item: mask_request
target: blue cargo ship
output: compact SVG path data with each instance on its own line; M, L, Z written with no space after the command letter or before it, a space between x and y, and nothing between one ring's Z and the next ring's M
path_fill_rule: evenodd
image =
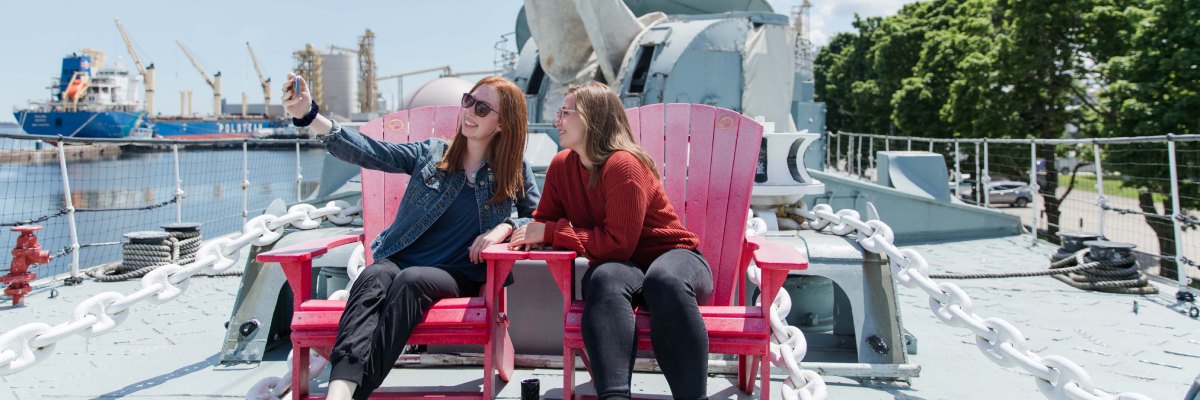
M95 138L121 138L131 136L165 137L183 139L237 138L251 136L286 127L286 121L268 118L262 115L210 117L206 118L182 116L150 116L145 113L137 88L141 76L121 67L109 68L104 65L102 53L93 49L64 56L60 75L50 84L51 98L44 102L31 102L28 108L15 111L14 115L20 127L27 133L37 135Z

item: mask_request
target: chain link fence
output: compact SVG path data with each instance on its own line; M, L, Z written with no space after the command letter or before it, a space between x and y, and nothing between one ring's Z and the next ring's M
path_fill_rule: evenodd
M161 230L160 225L179 221L200 223L205 236L214 237L239 230L246 216L259 215L276 197L292 202L311 194L317 187L325 151L316 140L292 139L171 140L151 139L85 139L46 137L20 134L0 134L0 175L5 183L0 186L0 252L6 260L0 263L0 275L8 273L10 255L18 235L10 230L12 226L33 224L44 227L37 234L40 245L53 256L50 262L30 269L41 278L67 273L121 259L122 234L145 230Z
M830 170L868 181L875 181L878 154L882 151L919 151L942 155L948 172L948 189L957 202L990 208L1020 217L1024 226L1041 239L1057 242L1056 233L1067 231L1097 233L1112 241L1136 244L1141 264L1150 272L1185 283L1200 276L1195 264L1200 258L1200 187L1200 135L1174 135L1095 139L1036 140L1030 139L940 139L848 133L830 134L826 160ZM1175 271L1180 260L1187 272L1182 279Z

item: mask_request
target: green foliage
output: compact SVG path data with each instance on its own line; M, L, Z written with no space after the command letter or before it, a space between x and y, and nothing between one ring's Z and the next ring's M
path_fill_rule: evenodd
M1109 93L1109 106L1114 114L1113 123L1105 133L1115 136L1138 136L1200 133L1200 0L1163 0L1147 3L1147 9L1127 19L1140 20L1132 34L1132 40L1125 54L1115 55L1109 71L1115 78ZM1164 158L1148 164L1144 152L1127 151L1107 155L1113 162L1122 165L1121 173L1134 178L1124 182L1127 186L1157 193L1169 193L1169 177ZM1200 175L1195 168L1179 168L1181 202L1184 209L1200 207ZM1182 166L1198 165L1197 143L1177 143L1177 163ZM1162 144L1138 144L1147 150L1165 154Z
M894 16L855 19L855 31L836 35L831 43L819 51L814 68L817 98L827 104L829 130L930 137L1036 138L1138 136L1200 133L1200 0L929 0L906 5ZM1106 172L1120 175L1123 189L1112 193L1138 193L1139 206L1145 212L1170 214L1170 181L1163 143L1120 145L1123 151L1106 151L1102 156ZM1180 201L1184 209L1200 209L1200 166L1200 142L1177 143ZM1012 175L1028 174L1029 148L997 146L991 150L994 172ZM1059 216L1058 171L1049 168L1042 189L1052 236ZM1066 146L1037 146L1037 158L1051 160L1073 148ZM1162 241L1170 236L1169 227L1148 220Z

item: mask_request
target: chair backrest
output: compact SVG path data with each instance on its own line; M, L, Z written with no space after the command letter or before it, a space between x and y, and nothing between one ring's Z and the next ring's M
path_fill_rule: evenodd
M733 297L745 273L749 260L743 258L743 245L747 216L760 148L763 128L761 124L734 111L698 104L654 104L626 110L635 138L655 162L672 205L686 227L701 238L700 250L713 268L714 293L709 305L725 306L733 304Z
M387 114L371 121L360 127L360 131L371 138L382 141L401 143L422 141L434 137L438 137L450 140L457 131L461 108L457 106L428 106ZM362 196L365 243L371 243L394 219L409 179L408 174L391 174L363 168L361 174ZM365 258L368 266L373 262L370 246L366 246Z

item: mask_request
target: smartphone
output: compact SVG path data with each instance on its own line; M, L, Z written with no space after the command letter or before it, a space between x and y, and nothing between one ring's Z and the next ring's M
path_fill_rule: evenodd
M301 91L301 79L299 75L296 75L293 80L293 98L299 98Z

